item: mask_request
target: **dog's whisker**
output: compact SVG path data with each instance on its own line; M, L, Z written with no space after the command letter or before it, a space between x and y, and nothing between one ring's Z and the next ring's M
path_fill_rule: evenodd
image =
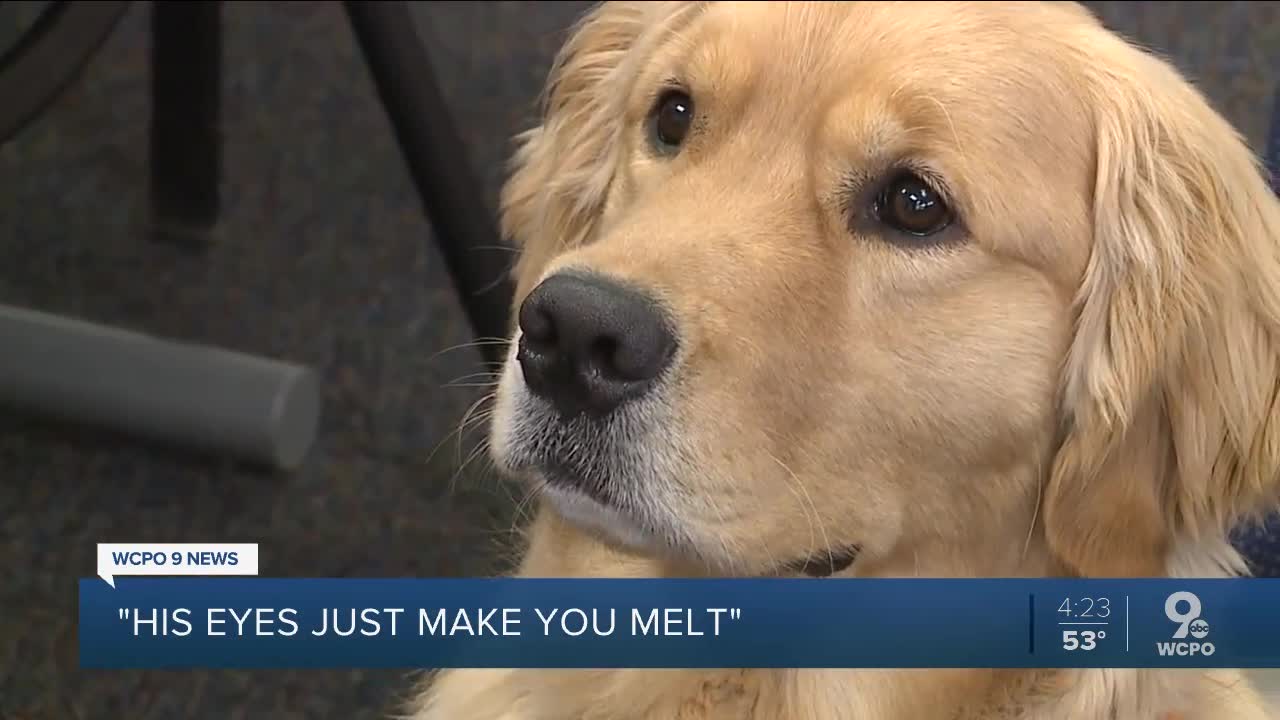
M446 354L463 350L505 345L510 343L510 338L490 338L489 337L476 339L444 348L431 355L427 358L427 362L431 362Z
M764 517L770 510L769 504L761 498L762 490L753 484L747 484L736 489L736 490L754 506L753 512L756 517ZM770 544L767 540L760 545L761 550L767 558L768 567L773 568L782 567L781 562L773 552ZM796 493L789 488L794 498ZM811 541L813 536L811 526Z
M716 532L715 538L721 549L721 554L726 560L727 570L731 576L739 574L735 567L738 563L741 550L737 543L733 540L731 535L721 532ZM717 518L719 528L727 525L727 520L719 503L708 503ZM706 561L708 571L715 571L710 561Z
M470 380L474 378L486 378L497 381L501 376L500 370L484 370L464 374L449 381L450 383Z
M1043 463L1042 459L1037 458L1036 462L1035 483L1036 497L1030 522L1024 542L1021 557L1024 561L1027 557L1034 537L1039 515L1042 499L1044 484L1047 480L1044 474Z
M822 549L827 554L829 566L834 567L836 563L830 541L820 514L806 486L800 479L784 462L771 452L766 451L774 462L784 469L792 482L792 486L798 489L807 505L806 515L809 519L811 537L810 542L812 546L814 538L813 534L815 521L822 538Z
M464 461L462 461L451 477L449 483L450 495L456 490L456 485L458 481L477 458L485 456L489 448L489 441L487 438L478 443Z
M467 430L468 426L474 423L471 419L480 407L496 398L496 391L485 395L475 401L466 411L456 427L437 443L428 454L424 464L430 465L436 454L452 439L457 436L460 444L462 439L462 435ZM481 418L487 418L489 414L481 414Z
M950 130L955 144L955 149L963 159L965 155L961 141L952 116L945 104L932 95L922 95L922 99L929 101L938 107L947 121Z
M461 460L462 444L465 433L471 428L485 423L490 420L495 409L492 404L485 408L485 404L496 398L496 390L479 399L470 406L461 421L456 435L457 443L457 458Z
M522 522L532 521L532 516L528 515L527 511L532 502L545 489L546 485L545 480L539 478L531 484L531 485L524 494L520 501L516 504L510 529L508 534L514 536L519 532L518 527Z

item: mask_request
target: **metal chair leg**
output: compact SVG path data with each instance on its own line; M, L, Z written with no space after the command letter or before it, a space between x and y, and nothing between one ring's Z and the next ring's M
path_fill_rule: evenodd
M429 217L476 336L483 339L506 338L513 292L508 276L510 255L498 251L498 233L482 198L482 187L475 177L452 118L437 83L429 56L416 30L407 2L349 0L343 3L371 73L376 89L391 123L425 212ZM505 356L501 345L486 342L481 348L487 361L499 361Z
M198 248L209 242L220 210L221 142L220 115L222 49L220 15L222 2L203 0L156 0L152 5L152 105L150 135L151 208L158 239Z

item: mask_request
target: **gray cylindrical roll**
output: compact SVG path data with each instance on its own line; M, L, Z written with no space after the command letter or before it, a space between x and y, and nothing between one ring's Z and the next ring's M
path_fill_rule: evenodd
M319 387L315 372L305 367L212 347L169 341L138 333L29 310L0 306L0 403L59 419L99 426L174 445L221 454L282 469L293 469L303 460L315 438L320 409Z

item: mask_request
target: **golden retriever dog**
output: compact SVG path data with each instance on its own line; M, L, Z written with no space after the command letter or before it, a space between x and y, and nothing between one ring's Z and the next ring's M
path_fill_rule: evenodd
M527 482L537 502L518 573L533 577L839 576L843 577L1226 576L1242 569L1226 538L1233 523L1277 505L1280 488L1280 210L1251 151L1235 131L1172 66L1120 39L1074 2L608 2L580 22L553 69L540 126L523 136L502 206L504 230L522 249L516 273L518 319L495 397L491 452L500 469ZM1270 714L1238 674L1136 670L513 670L451 670L435 675L412 705L416 720L1253 720Z

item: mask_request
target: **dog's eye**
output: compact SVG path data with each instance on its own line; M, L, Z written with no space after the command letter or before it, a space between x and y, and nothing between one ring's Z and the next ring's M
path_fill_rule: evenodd
M925 181L915 174L907 172L894 177L876 199L875 212L878 219L887 226L910 235L924 237L932 235L944 229L951 223L952 214L941 195Z
M673 90L663 94L655 104L652 114L652 138L657 148L664 152L672 152L680 147L689 131L694 115L694 105L689 95L683 92Z

